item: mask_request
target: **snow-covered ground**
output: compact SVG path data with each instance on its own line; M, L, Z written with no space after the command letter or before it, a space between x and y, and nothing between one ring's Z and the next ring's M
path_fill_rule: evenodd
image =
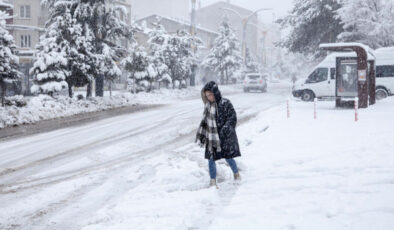
M355 123L352 109L336 109L333 102L318 102L318 119L313 120L313 104L292 100L290 104L291 118L287 120L285 100L289 93L288 85L276 84L269 87L269 93L234 94L229 96L237 111L239 122L237 130L243 156L237 159L241 173L242 181L234 183L230 168L222 161L218 162L219 189L208 187L209 180L207 164L202 150L192 142L203 109L200 99L176 102L156 110L120 116L79 127L74 127L0 143L0 229L227 229L391 229L394 224L394 141L394 98L388 98L369 108L360 110L359 121Z
M26 97L27 107L20 107L12 106L0 107L0 130L5 127L17 125L34 123L38 121L70 116L78 114L101 111L116 108L141 104L147 105L156 104L165 104L180 100L195 98L199 97L200 93L200 86L196 86L181 90L163 89L148 93L131 94L131 93L124 91L114 91L111 98L109 92L105 92L106 97L95 97L88 99L79 100L76 98L70 98L66 96L59 96L55 98L45 95L40 95L36 97ZM240 86L237 85L233 86L223 86L224 92L230 93L241 92ZM77 92L76 95L81 94Z
M317 119L313 120L313 104L295 101L291 101L291 119L286 118L285 106L274 108L262 114L253 121L239 128L239 132L245 144L243 148L244 156L241 161L244 168L242 184L236 187L236 192L227 197L227 201L218 201L225 207L220 209L210 225L210 229L355 229L393 229L394 223L394 97L379 102L375 105L359 111L360 120L355 123L353 109L336 109L333 102L318 102L317 111ZM261 132L264 126L269 126L266 132Z

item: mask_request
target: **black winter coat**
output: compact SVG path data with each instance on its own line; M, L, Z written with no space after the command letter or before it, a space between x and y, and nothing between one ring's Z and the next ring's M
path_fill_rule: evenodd
M214 161L224 158L229 159L241 156L237 135L235 130L237 122L237 116L232 104L228 99L222 97L217 84L212 81L207 83L202 90L202 99L205 104L207 100L204 93L206 91L210 91L214 94L217 105L218 111L217 110L216 120L219 136L221 147L221 152L214 151L213 155ZM206 145L205 154L205 158L210 159L211 155Z

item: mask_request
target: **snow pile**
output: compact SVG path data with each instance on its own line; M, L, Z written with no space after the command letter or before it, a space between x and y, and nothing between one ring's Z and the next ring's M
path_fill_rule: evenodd
M132 95L122 94L113 97L93 98L86 100L79 100L72 98L61 96L55 98L45 95L40 95L36 97L27 98L27 105L23 107L12 106L0 107L0 129L9 126L33 123L38 122L36 121L51 119L61 117L70 116L78 114L99 111L119 107L127 106L136 104L131 96Z
M26 98L27 105L24 107L18 107L15 105L3 107L0 107L0 129L9 126L34 123L39 121L81 114L106 110L128 106L133 106L142 104L146 105L175 103L178 100L182 100L196 98L200 96L200 86L180 90L178 89L164 89L152 91L151 93L144 93L132 94L128 92L118 93L114 92L115 96L100 97L96 97L88 99L78 100L75 98L71 98L64 96L60 96L55 98L45 95L40 95L36 97ZM240 91L240 89L233 86L223 86L224 92L231 93Z

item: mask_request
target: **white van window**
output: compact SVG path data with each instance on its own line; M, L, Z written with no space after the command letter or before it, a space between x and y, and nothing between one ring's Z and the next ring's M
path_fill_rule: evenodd
M380 78L389 77L394 77L394 65L386 65L382 66L377 66L376 69L376 77Z
M328 68L319 68L310 74L307 80L308 83L314 83L321 82L327 80L328 76Z

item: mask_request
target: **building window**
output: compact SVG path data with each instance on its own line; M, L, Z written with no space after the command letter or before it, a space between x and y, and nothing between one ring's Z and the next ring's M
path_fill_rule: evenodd
M21 35L21 45L19 45L23 48L31 48L31 35Z
M31 18L31 9L30 5L24 5L20 6L20 18Z

